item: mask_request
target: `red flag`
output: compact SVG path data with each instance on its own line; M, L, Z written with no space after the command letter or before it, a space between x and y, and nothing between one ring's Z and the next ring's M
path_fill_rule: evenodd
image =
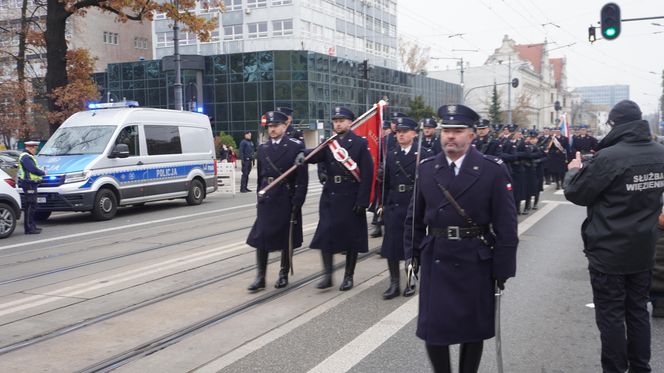
M370 201L374 204L376 193L379 192L376 181L379 165L380 158L379 153L379 147L383 118L383 108L387 105L384 101L380 101L376 106L378 107L375 113L368 118L360 125L353 130L354 133L367 139L368 143L368 147L373 160L374 167L373 180Z

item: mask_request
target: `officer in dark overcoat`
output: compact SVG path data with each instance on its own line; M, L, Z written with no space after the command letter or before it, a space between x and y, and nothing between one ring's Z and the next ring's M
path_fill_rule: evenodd
M489 121L485 119L478 123L476 127L477 135L473 143L477 150L484 154L493 156L498 157L500 156L502 146L498 140L494 139L490 132Z
M527 215L532 208L537 209L537 205L539 201L539 196L543 186L543 173L541 179L538 174L538 168L541 168L541 160L545 155L541 148L537 145L538 141L538 133L534 129L527 132L528 135L525 141L523 156L523 166L525 170L525 204L523 212L523 215Z
M293 249L301 246L303 240L301 207L304 203L307 191L308 181L308 174L306 165L302 165L285 180L268 191L265 195L258 198L257 209L257 217L246 241L248 245L256 248L257 266L257 276L254 282L249 286L248 290L253 291L265 288L265 277L269 251L281 251L281 266L275 288L285 287L288 283L288 273L290 269L289 244L289 231L293 233L292 242ZM304 150L304 144L299 140L290 138L285 134L287 117L283 112L270 111L265 114L269 140L258 147L257 182L257 190L261 190L293 165L296 156Z
M544 181L545 185L550 185L552 178L551 174L549 170L549 160L548 155L549 154L545 153L545 157L542 159L541 164L542 170L544 177ZM538 139L538 143L539 147L543 150L547 147L551 137L551 131L549 127L544 127L542 133Z
M562 136L559 129L553 129L553 133L544 150L548 157L548 169L556 185L556 190L561 189L564 176L566 172L569 143L567 137Z
M288 119L286 123L287 124L287 128L285 133L289 138L296 139L304 143L304 136L302 131L296 129L293 125L293 109L289 107L281 106L274 110L283 113L287 115Z
M399 262L405 258L403 245L404 225L408 206L412 197L418 154L418 146L415 142L417 123L409 117L397 118L397 132L396 139L399 146L388 152L385 164L385 202L384 211L385 235L381 248L381 255L386 258L390 275L390 286L383 294L383 299L392 299L400 294L400 279ZM421 150L420 159L424 159L434 155L432 151L422 146ZM403 296L409 296L414 294L415 288L406 288Z
M506 280L516 273L517 217L511 189L511 179L501 159L483 155L470 145L474 136L472 127L479 117L472 109L462 105L444 105L437 112L443 121L441 137L444 153L422 161L414 197L406 219L404 241L407 258L412 258L412 264L422 263L417 336L425 341L428 353L436 372L451 372L449 353L449 345L461 344L460 372L477 372L482 353L483 341L495 336L495 286L502 289ZM468 218L464 218L445 195L443 189L449 192ZM410 232L413 226L416 231L412 240Z
M252 135L251 131L245 131L243 140L240 142L239 149L239 154L241 161L242 172L241 177L241 183L240 192L245 193L252 192L248 187L248 181L254 159L254 145L252 141L251 142Z
M380 146L379 163L379 169L376 176L376 188L378 188L382 191L384 172L384 161L386 157L388 144L388 139L392 134L393 142L397 142L392 129L392 125L390 120L384 120L382 124L382 142ZM371 223L374 227L369 237L375 238L382 237L382 227L384 223L381 210L384 199L382 195L376 192L374 195L375 200L371 204L370 210L373 214ZM321 167L320 162L317 166Z
M438 124L434 118L423 118L420 122L423 126L423 136L422 147L431 150L435 155L443 151L442 149L439 137L435 133Z
M333 254L346 252L346 263L344 279L340 287L342 291L350 290L353 286L353 276L358 254L368 252L368 232L366 216L366 210L369 205L373 176L373 160L368 148L368 141L349 130L356 115L345 107L335 107L332 114L333 128L338 137L327 148L317 153L309 159L309 163L324 163L328 178L324 184L319 206L320 219L310 247L321 250L325 275L317 287L323 289L332 287Z
M576 152L580 152L582 155L586 155L594 153L596 149L598 142L595 138L587 134L588 125L581 125L578 133L575 137L572 146L572 150L571 154L576 154Z

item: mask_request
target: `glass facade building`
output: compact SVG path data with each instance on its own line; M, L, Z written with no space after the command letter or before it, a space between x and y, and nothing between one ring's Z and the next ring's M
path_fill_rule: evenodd
M604 86L594 86L578 87L573 91L580 96L582 100L594 105L606 105L610 107L623 100L628 100L630 95L629 89L629 85L608 85Z
M339 105L348 107L358 115L367 110L370 105L385 97L389 101L390 109L407 112L409 101L417 96L423 96L426 102L435 109L442 104L459 102L462 94L462 86L422 76L370 65L369 80L363 79L358 62L307 51L263 51L257 52L223 55L205 56L204 71L182 70L185 108L202 107L203 112L210 116L214 132L224 131L239 139L244 130L257 130L260 126L261 114L278 106L288 106L294 109L294 124L300 129L316 130L318 122L324 122L328 129L332 107ZM95 78L105 98L135 100L143 106L158 108L174 108L173 91L174 71L162 71L162 60L152 60L109 65L106 73L96 74ZM202 97L195 97L197 92L202 93Z

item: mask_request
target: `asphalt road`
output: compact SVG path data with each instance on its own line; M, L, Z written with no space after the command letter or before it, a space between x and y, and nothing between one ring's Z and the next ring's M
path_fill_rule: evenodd
M43 372L97 371L158 372L426 372L431 370L422 342L414 336L418 298L397 298L386 302L380 298L388 283L385 261L372 253L360 259L356 273L356 287L348 292L339 292L342 270L335 270L335 287L324 292L314 288L322 267L318 251L305 248L295 252L295 274L288 289L274 290L278 263L268 266L268 289L252 295L245 290L255 275L255 252L243 243L255 217L255 194L210 195L201 206L189 206L178 200L121 209L116 219L106 222L93 222L87 213L55 213L39 236L24 236L20 227L11 238L0 241L0 371ZM503 352L506 372L599 372L599 337L594 321L591 292L578 230L586 210L566 203L561 195L548 190L537 213L520 218L520 240L517 277L509 281L502 302ZM309 242L315 229L320 185L313 178L304 211L305 244ZM664 320L653 319L653 372L664 372ZM493 339L486 342L481 372L495 372L495 349ZM370 239L370 247L379 248L380 239ZM337 254L334 261L342 267L344 257Z

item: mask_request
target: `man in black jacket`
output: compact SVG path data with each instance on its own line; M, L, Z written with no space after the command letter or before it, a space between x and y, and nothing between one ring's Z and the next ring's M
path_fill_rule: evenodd
M612 130L598 145L599 152L587 162L582 162L580 153L570 162L565 180L564 190L566 198L575 204L588 207L588 216L582 226L582 236L588 261L597 323L601 335L602 351L601 363L604 372L650 372L651 339L649 315L647 308L657 231L658 217L662 208L662 193L664 189L664 147L652 141L648 122L641 120L641 111L637 104L626 99L615 105L608 116Z

